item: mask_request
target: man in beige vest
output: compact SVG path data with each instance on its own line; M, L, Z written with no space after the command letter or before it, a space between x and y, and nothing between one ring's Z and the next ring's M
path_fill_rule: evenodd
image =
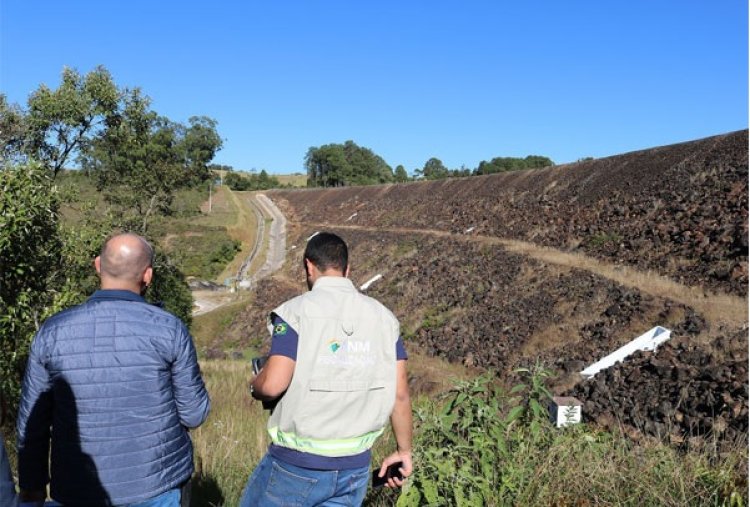
M407 381L406 354L399 333L399 325L392 313L377 301L360 293L349 279L348 250L343 240L334 234L322 232L312 236L306 248L303 262L310 291L286 302L271 313L269 320L272 342L268 361L251 386L254 398L276 402L269 419L268 430L272 442L268 451L249 479L241 500L242 507L276 505L281 500L299 505L360 505L367 490L372 446L390 419L398 448L382 462L378 475L384 478L388 487L399 487L412 472L412 413Z

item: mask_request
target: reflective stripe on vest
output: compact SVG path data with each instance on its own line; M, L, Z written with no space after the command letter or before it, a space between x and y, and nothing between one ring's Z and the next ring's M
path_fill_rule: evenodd
M324 440L300 437L292 433L280 431L278 427L275 427L267 429L273 443L280 446L290 448L298 451L331 457L349 456L361 453L370 449L379 436L383 433L384 428L371 432L359 437L345 439L331 440Z

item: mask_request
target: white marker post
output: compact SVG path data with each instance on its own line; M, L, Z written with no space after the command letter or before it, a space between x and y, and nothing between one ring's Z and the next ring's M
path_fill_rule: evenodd
M363 291L367 290L372 284L382 278L383 276L382 274L378 274L360 286L360 290Z
M668 340L671 336L671 331L660 326L657 326L640 336L598 361L584 369L580 374L586 378L590 378L600 371L609 367L623 360L638 350L645 351L653 351L662 343Z

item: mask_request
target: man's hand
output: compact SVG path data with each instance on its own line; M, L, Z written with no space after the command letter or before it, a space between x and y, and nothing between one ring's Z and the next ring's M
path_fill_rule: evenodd
M251 384L253 398L263 401L273 401L282 396L289 386L294 372L295 365L295 361L285 356L277 355L271 355L268 360L257 376L254 377Z
M402 486L406 478L412 474L413 468L412 457L410 451L396 451L385 458L380 468L378 475L381 478L385 476L387 468L392 464L400 462L402 463L398 470L401 474L401 478L397 477L389 477L386 482L385 486L391 488L397 488Z

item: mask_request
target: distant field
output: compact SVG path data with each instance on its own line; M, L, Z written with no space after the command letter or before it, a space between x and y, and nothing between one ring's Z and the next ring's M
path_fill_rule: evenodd
M272 175L278 179L281 184L286 185L290 185L294 187L306 187L307 183L307 177L305 174L295 173L296 174L278 175Z

